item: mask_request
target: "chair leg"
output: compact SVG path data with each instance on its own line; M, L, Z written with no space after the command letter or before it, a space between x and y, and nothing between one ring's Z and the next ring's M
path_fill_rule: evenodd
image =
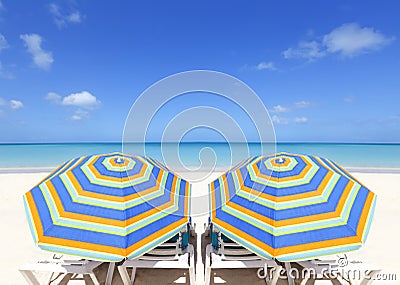
M107 274L105 285L110 285L112 284L112 280L115 267L115 262L110 262L109 265L108 269Z
M132 268L131 279L130 284L133 285L135 280L136 272L136 267L134 267Z
M264 268L265 280L267 285L270 285L270 283L268 271L268 267L266 263L264 264Z
M93 272L89 274L90 277L92 281L95 285L100 285L100 283L95 274Z
M309 279L308 277L304 277L306 278L302 279L300 285L306 285L306 284Z
M69 281L77 276L78 276L78 274L68 273L66 273L63 277L58 284L61 285L65 285L69 283Z
M40 283L37 279L35 275L34 275L32 271L28 270L19 270L20 272L28 283L28 284L33 285L40 285Z
M332 279L331 281L333 285L342 285L344 284L337 279Z
M50 284L52 281L54 274L54 272L52 272L49 276L45 284Z
M277 284L281 273L283 268L281 267L283 266L278 266L277 268L276 266L272 272L273 273L271 277L272 277L272 279L270 283L271 285L275 285Z
M195 265L194 256L194 249L192 245L190 244L188 245L189 261L189 271L190 285L196 285Z
M360 284L361 285L368 285L372 284L373 281L375 277L381 270L370 270L369 272L364 278Z
M290 262L285 262L285 267L287 275L288 283L290 285L295 285L295 283L292 277L291 276L291 267Z
M311 285L315 284L315 279L306 278L301 281L301 285Z
M209 285L210 284L211 274L211 259L212 245L208 244L210 245L207 245L206 250L205 269L205 279L204 281L205 285Z
M196 285L196 279L194 266L191 265L189 268L189 269L190 285Z
M211 267L207 265L206 264L205 277L205 285L209 285L211 280Z
M127 268L124 266L118 266L118 270L124 285L130 285L131 282L130 281L129 275L127 271Z

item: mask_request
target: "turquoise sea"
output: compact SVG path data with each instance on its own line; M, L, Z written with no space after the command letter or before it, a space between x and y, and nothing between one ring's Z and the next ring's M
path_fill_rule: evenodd
M294 153L312 154L322 156L333 160L345 167L362 168L400 168L400 144L362 144L328 143L277 143L276 148L278 152L284 151ZM0 144L0 168L4 169L15 168L52 168L67 160L82 155L113 152L122 150L121 143L53 143L51 144ZM232 164L243 160L246 156L260 154L260 144L256 143L245 144L241 143L230 144L224 143L182 143L178 145L174 143L163 144L163 152L160 143L149 143L145 144L146 154L166 163L172 168L178 165L177 161L181 160L186 166L195 167L200 164L200 159L206 164L215 162L216 169L224 170ZM142 154L139 144L124 145L124 151L131 154ZM264 148L271 152L275 149L273 145L268 145Z

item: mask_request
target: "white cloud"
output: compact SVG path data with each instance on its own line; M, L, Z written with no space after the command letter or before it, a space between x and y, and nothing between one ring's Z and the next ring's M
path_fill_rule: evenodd
M319 58L325 56L326 53L323 51L321 46L318 42L314 41L306 42L302 41L304 42L300 42L297 48L290 48L284 51L283 54L284 58L288 59L297 58L303 58L311 60Z
M283 113L288 112L291 110L287 107L285 107L281 105L275 105L277 106L273 106L271 110L271 112L276 113Z
M311 106L311 102L305 101L301 101L297 102L293 105L297 108L307 108Z
M81 120L85 118L88 118L90 114L88 113L90 112L80 109L79 109L75 111L74 116L73 114L70 118L70 120L77 121Z
M393 41L395 37L389 37L370 27L362 27L357 23L347 23L334 29L329 33L324 35L318 39L306 42L304 41L300 42L296 48L289 48L282 53L285 59L300 58L311 60L323 57L329 54L339 54L346 57L350 57L378 50Z
M83 92L73 93L64 97L54 92L49 92L45 97L45 99L52 102L53 103L62 105L67 106L72 106L87 109L93 109L99 106L102 103L96 97L89 92L87 91L81 91Z
M62 28L66 26L67 24L72 23L78 23L82 22L82 18L83 18L79 11L75 11L70 13L63 13L58 5L54 3L49 4L49 9L50 13L53 17L53 19L58 28Z
M289 124L289 120L287 118L283 118L276 115L273 115L272 118L272 122L279 125L285 125Z
M0 78L11 79L15 78L13 77L15 76L11 73L5 70L4 69L1 62L0 63Z
M54 92L49 92L45 97L45 99L55 104L72 107L75 110L73 115L69 117L70 120L77 121L90 117L90 111L101 105L101 101L97 99L94 95L87 91L83 91L78 93L73 93L64 97Z
M308 101L303 101L305 100L297 102L289 106L277 105L272 107L272 109L270 109L270 112L275 113L285 113L290 112L295 109L302 109L307 108L312 106L312 103Z
M272 63L274 62L260 62L256 67L257 70L276 70L276 68L274 64Z
M347 23L335 29L331 32L323 37L323 43L326 47L328 52L335 53L339 53L345 56L354 56L362 53L366 53L372 51L377 50L391 42L395 38L386 36L372 28L366 27L361 27L356 23Z
M17 100L10 100L10 105L11 109L15 109L13 110L19 109L23 107L24 107L24 105L21 101Z
M8 48L9 46L9 45L5 37L0 32L0 52L4 49Z
M293 119L284 117L276 116L278 115L273 115L272 118L271 117L273 123L280 125L287 125L291 123L302 124L309 122L307 121L309 120L305 117L296 117Z
M5 49L9 48L9 45L6 39L3 34L0 33L0 52ZM1 61L0 63L0 78L4 78L9 79L13 78L12 74L9 73L5 71L3 67ZM0 3L0 10L1 8L1 1Z
M355 99L353 98L355 97L347 97L342 100L346 103L353 103Z
M62 100L60 99L63 97L54 92L49 92L45 97L45 99L57 104L60 104Z
M306 123L308 122L308 119L305 117L297 117L292 120L296 123L301 123L299 124Z
M297 108L298 109L302 109L307 108L313 105L311 102L302 100L304 101L299 101L289 106L285 106L279 105L273 106L270 110L270 112L275 114L271 117L273 123L280 125L285 125L293 123L299 124L303 124L308 122L308 118L303 116L301 117L290 118L286 117L278 116L278 114L293 112L295 112Z
M24 105L22 101L16 100L9 100L9 101L4 99L0 97L0 106L3 107L7 107L16 110L21 108L25 106Z
M67 16L67 20L72 23L80 23L82 21L82 17L80 13L81 12L75 11L77 12L74 12Z
M74 106L88 109L92 109L98 106L101 102L93 95L87 91L81 91L83 92L75 93L71 94L63 98L61 104L63 105L70 106Z
M43 50L41 46L42 42L42 38L40 35L36 34L23 34L25 35L20 35L20 38L24 41L28 51L32 56L34 62L38 67L46 70L49 69L54 60L51 52L45 51Z

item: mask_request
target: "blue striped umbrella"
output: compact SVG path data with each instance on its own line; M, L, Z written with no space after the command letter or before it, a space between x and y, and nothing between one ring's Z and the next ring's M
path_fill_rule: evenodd
M132 258L140 256L173 236L186 226L189 220L189 205L190 187L189 183L173 174L162 164L147 157L131 156L119 153L85 156L73 159L63 164L35 187L24 195L24 202L31 231L35 241L40 248L50 251L79 256L91 259L110 261L119 261L127 257Z
M327 159L315 156L280 153L276 155L253 157L227 172L209 185L210 197L211 220L214 226L228 237L264 258L276 258L281 261L290 261L308 259L319 256L340 253L352 250L358 249L366 239L373 215L376 195L365 187L357 180L337 164Z

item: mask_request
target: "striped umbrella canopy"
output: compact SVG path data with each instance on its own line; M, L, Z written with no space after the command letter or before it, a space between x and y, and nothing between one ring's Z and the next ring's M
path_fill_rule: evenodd
M262 257L269 259L275 258L281 261L289 261L309 259L319 256L340 253L358 249L366 239L373 215L376 195L364 186L336 163L327 159L315 156L281 153L274 155L253 157L230 170L209 185L210 197L211 222L219 230L228 237Z
M90 259L110 261L119 261L125 258L134 258L140 256L178 233L189 221L189 205L190 187L189 183L173 174L162 164L148 157L132 156L119 153L85 156L73 159L63 164L35 187L23 195L27 216L32 234L39 247L50 251L79 256Z

